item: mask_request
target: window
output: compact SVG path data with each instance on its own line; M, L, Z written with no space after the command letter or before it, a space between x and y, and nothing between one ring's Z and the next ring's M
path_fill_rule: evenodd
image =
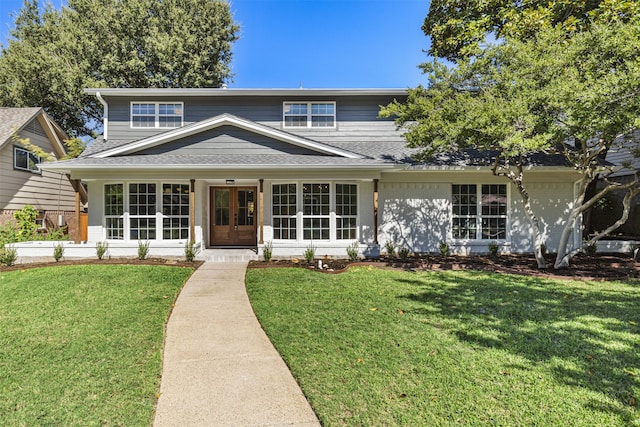
M336 239L356 239L357 235L357 186L354 184L336 184Z
M272 211L274 239L297 240L344 240L357 238L357 216L358 212L357 189L357 184L335 184L328 183L276 184L272 185Z
M183 114L183 103L150 103L131 103L131 128L174 128L182 126Z
M123 184L106 184L104 188L105 220L106 238L112 240L120 240L124 239L124 221L123 217L124 211L124 207Z
M507 189L505 184L478 185L474 184L466 184L462 185L452 185L452 238L457 239L480 239L499 240L506 239L507 207Z
M310 102L304 103L298 103L286 102L283 109L284 119L284 128L311 128L326 127L331 128L335 127L335 102L314 103Z
M41 162L40 157L29 151L23 148L18 147L14 145L14 168L17 169L35 173L40 173L38 166Z
M296 194L297 188L296 184L277 184L272 186L272 211L273 219L274 239L291 239L295 240L297 235L296 231L297 225L297 221L296 217L297 211L297 196Z
M129 234L131 240L152 240L156 239L156 184L152 183L143 183L139 184L129 184Z
M189 184L163 184L162 187L162 230L164 240L183 239L187 239L189 234L189 207L190 201L189 188Z

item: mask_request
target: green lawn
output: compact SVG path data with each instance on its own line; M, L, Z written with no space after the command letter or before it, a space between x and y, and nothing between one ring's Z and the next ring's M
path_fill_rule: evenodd
M12 426L150 426L159 386L164 327L173 302L192 269L157 266L87 265L52 267L0 273L0 425Z
M640 284L636 282L570 282L474 272L410 272L357 268L340 275L330 275L299 269L249 269L246 280L249 295L259 320L291 369L324 425L401 425L592 426L640 425L636 401L640 399Z

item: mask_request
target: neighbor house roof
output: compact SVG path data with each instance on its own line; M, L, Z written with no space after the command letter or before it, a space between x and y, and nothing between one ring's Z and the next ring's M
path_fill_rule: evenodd
M10 140L17 132L21 130L42 111L41 107L14 108L4 107L0 107L0 147L1 147Z

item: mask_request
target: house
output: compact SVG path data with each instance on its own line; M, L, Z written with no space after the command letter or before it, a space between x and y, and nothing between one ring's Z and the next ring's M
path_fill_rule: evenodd
M447 242L453 252L468 253L487 252L489 242L497 242L504 252L531 252L531 235L518 192L503 178L493 177L483 154L464 153L423 163L413 162L402 135L391 119L378 118L379 107L395 99L404 100L408 94L403 89L87 89L104 104L104 134L78 158L46 165L46 170L66 174L88 185L90 211L88 230L89 243L108 241L111 249L128 250L134 255L139 241L149 241L151 255L184 254L184 244L191 239L203 248L230 247L260 248L265 242L272 242L274 256L302 256L306 247L315 246L317 255L346 256L346 246L358 241L361 254L377 256L387 241L415 252L437 252L441 241ZM527 169L526 179L550 249L557 245L566 209L573 198L577 173L559 163L541 161ZM574 245L582 240L577 227Z
M20 142L27 140L33 146L39 147L44 153L50 154L53 159L60 159L66 155L63 141L68 138L62 130L47 114L43 109L37 108L0 108L0 223L4 223L13 219L13 213L27 205L33 205L40 213L38 220L41 226L45 228L54 227L75 222L76 204L74 184L64 172L50 170L44 170L40 168L43 159ZM70 227L71 232L75 232L75 227ZM85 196L83 189L79 189L81 194Z

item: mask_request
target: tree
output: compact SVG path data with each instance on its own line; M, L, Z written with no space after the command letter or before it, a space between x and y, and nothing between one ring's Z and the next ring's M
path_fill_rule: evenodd
M527 1L511 0L431 0L429 11L422 28L426 35L431 37L431 46L429 52L432 56L455 60L462 57L475 55L487 38L499 39L506 37L522 40L532 38L541 30L560 26L567 31L586 30L592 23L622 21L640 13L640 4L633 0L531 0Z
M58 11L49 4L41 8L37 0L26 0L18 16L7 47L3 48L0 57L0 103L9 106L42 106L67 133L75 137L90 134L99 127L102 117L102 107L95 98L85 95L83 91L85 87L218 87L231 80L231 45L237 38L238 27L233 21L228 3L220 0L70 0Z
M588 184L607 168L602 161L608 150L623 142L638 124L640 108L640 25L637 17L630 22L615 22L608 25L595 24L586 30L567 34L564 28L544 28L528 41L508 37L502 42L485 48L473 57L458 60L455 67L448 67L436 62L422 65L430 84L410 91L406 103L395 102L380 110L383 116L397 115L397 124L406 128L406 138L410 146L422 148L422 156L427 157L438 152L451 152L469 148L492 150L494 154L492 172L510 180L520 192L533 232L533 242L539 267L546 266L541 251L542 235L523 179L526 166L532 165L534 154L559 155L580 174L577 196L567 216L559 247L555 268L566 267L570 258L578 248L568 249L569 238L579 216L599 199L614 189L628 190L624 212L617 226L627 220L630 199L640 191L637 180L624 185L612 182L590 199L585 196ZM587 243L591 245L606 234L600 233Z

